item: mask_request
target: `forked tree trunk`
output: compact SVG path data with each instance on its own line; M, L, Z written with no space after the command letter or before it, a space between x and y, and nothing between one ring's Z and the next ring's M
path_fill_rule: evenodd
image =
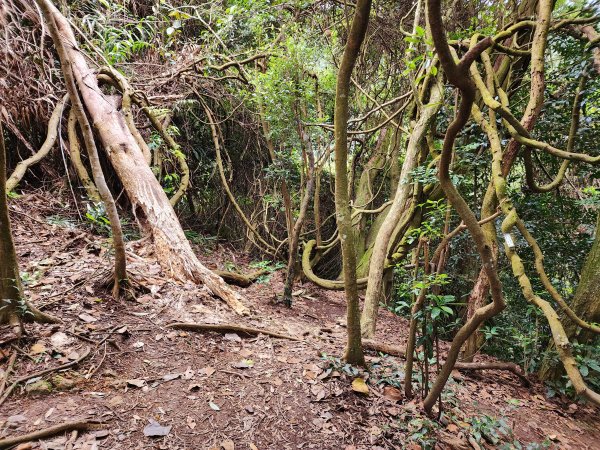
M300 131L306 149L308 164L306 187L299 211L298 217L295 221L289 241L289 250L287 270L283 293L283 301L286 306L291 307L292 303L292 294L294 281L296 274L296 269L298 261L298 249L300 236L310 201L313 199L313 193L315 185L315 160L310 139L305 131L301 129Z
M69 64L69 56L48 3L37 1L45 18L62 66L67 92L72 104L72 109L81 129L92 169L93 178L105 207L110 224L115 255L113 297L118 298L122 289L127 283L126 259L123 233L115 202L105 180L92 130L82 101L78 93L72 64Z
M145 231L151 234L154 242L156 256L164 271L178 280L203 283L216 295L223 299L239 314L245 314L249 312L242 302L242 297L225 283L223 279L202 265L194 253L184 234L183 230L168 198L147 163L142 151L129 129L123 116L106 97L99 88L95 73L89 68L83 54L79 49L68 21L54 6L49 0L38 0L45 4L51 11L65 46L69 64L71 65L80 94L90 119L116 173L123 185L135 210L137 217L145 226Z
M383 289L383 281L384 269L388 253L390 240L395 229L402 216L408 209L407 205L412 189L412 185L409 181L410 173L418 164L421 145L434 117L441 107L442 88L436 83L432 88L430 102L424 107L421 115L410 137L401 173L401 181L398 185L392 205L382 225L376 240L370 262L369 277L361 321L361 331L364 338L372 338L375 333L378 309Z

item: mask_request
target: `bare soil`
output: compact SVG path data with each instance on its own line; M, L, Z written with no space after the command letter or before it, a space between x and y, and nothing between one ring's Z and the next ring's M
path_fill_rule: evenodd
M136 301L113 301L102 284L110 268L110 246L105 237L93 234L88 227L59 219L60 212L69 210L59 200L33 193L11 202L11 215L28 297L36 305L64 320L62 325L27 324L27 336L19 342L10 342L7 329L0 330L0 380L14 351L18 353L10 380L77 359L89 348L90 356L71 369L48 374L16 389L0 408L0 438L31 432L76 419L101 421L96 430L59 435L20 447L38 449L324 449L513 448L515 439L524 445L546 441L546 446L528 448L600 449L599 411L568 399L545 399L545 388L533 379L530 387L524 386L516 375L495 371L455 372L444 396L444 413L440 422L423 417L417 402L401 396L403 359L369 353L369 372L346 367L337 359L342 353L345 336L344 294L322 290L309 283L299 284L290 310L273 302L282 290L283 274L275 271L269 279L241 290L253 315L242 319L203 287L166 280L144 241L128 243L129 271L148 292L138 293ZM172 322L233 323L273 330L303 339L296 341L230 333L195 333L167 328ZM201 260L213 268L223 268L226 262L250 273L249 259L226 248L198 248ZM408 322L383 310L376 340L404 347ZM493 417L501 437L476 440L475 418ZM161 425L164 437L147 437L143 431L152 420ZM367 379L368 395L353 391L351 382L359 376Z

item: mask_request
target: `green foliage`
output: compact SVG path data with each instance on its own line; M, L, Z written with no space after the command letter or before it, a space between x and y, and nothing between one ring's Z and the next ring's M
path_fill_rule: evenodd
M152 46L153 39L157 32L157 25L156 18L152 16L141 18L134 17L125 6L118 3L105 0L100 0L81 20L84 30L92 36L91 43L101 51L110 64L125 62L135 55Z
M200 245L204 247L208 247L216 243L217 236L206 236L201 234L196 231L192 230L184 230L184 233L187 239L193 244Z
M59 227L68 228L70 229L75 228L75 223L69 218L58 215L51 215L46 218L46 220L49 224L54 225Z
M94 231L103 234L107 235L111 233L110 221L107 216L105 206L103 202L94 203L89 202L86 207L87 208L86 212L85 217L91 226Z
M267 272L258 277L256 281L257 284L265 284L269 282L271 277L272 273L285 267L285 265L278 261L274 262L270 260L264 260L260 261L256 261L250 264L249 266L254 269L261 270L266 270Z

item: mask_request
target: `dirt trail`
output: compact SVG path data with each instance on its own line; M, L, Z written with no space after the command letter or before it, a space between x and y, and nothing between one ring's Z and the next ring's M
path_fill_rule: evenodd
M24 448L69 449L234 449L372 449L435 448L470 448L475 448L467 442L475 429L488 429L467 419L487 415L497 418L492 430L511 431L524 444L548 440L550 448L599 449L600 435L595 411L589 406L545 400L543 386L536 383L526 389L514 375L486 370L475 374L456 372L445 396L445 424L436 426L420 415L418 405L405 399L392 387L401 385L402 359L370 353L371 370L368 381L369 396L352 391L351 382L357 376L333 358L341 354L345 339L343 294L319 290L309 283L300 286L291 311L271 302L282 289L282 273L273 274L268 283L255 284L243 292L254 315L242 320L200 286L176 284L163 279L159 266L145 255L143 245L130 244L130 269L150 291L131 303L115 303L98 285L109 266L106 241L55 216L59 202L33 195L11 203L17 246L31 301L65 320L62 326L28 325L29 335L21 343L13 378L74 360L90 347L91 355L74 369L48 375L16 390L0 408L0 437L19 435L75 419L91 419L105 423L100 430L60 435ZM173 330L166 326L173 322L233 323L266 328L304 339L299 342L261 336L249 337L231 333L197 333ZM404 345L407 322L385 311L381 318L377 339L388 344ZM227 252L201 253L201 260L215 267L235 258L237 266L245 267L249 260ZM0 366L5 371L15 347L5 343L0 350ZM500 444L480 443L481 448L500 448ZM165 437L146 437L145 433L166 433ZM147 427L152 420L161 426Z

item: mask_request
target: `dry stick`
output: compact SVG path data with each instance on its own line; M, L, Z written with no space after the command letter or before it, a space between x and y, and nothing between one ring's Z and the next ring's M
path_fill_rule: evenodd
M256 335L263 334L272 337L297 341L302 341L302 339L272 331L240 325L226 324L214 324L192 323L175 323L167 325L166 327L181 330L201 332L205 331L225 333L228 332L235 332L250 335Z
M9 360L7 368L2 379L2 381L0 384L0 396L2 395L6 386L9 377L14 365L16 359L17 353L16 349L12 354Z
M0 405L2 405L18 384L33 378L42 376L47 374L53 372L69 368L76 365L85 359L90 355L90 347L88 347L83 355L78 358L77 360L52 368L45 369L31 374L26 375L14 381L4 394L0 399Z
M85 431L98 429L104 425L100 422L84 421L73 421L71 422L67 422L30 433L19 436L5 438L0 440L0 449L7 449L24 442L35 441L48 438L56 435L62 433L76 430L79 431Z

